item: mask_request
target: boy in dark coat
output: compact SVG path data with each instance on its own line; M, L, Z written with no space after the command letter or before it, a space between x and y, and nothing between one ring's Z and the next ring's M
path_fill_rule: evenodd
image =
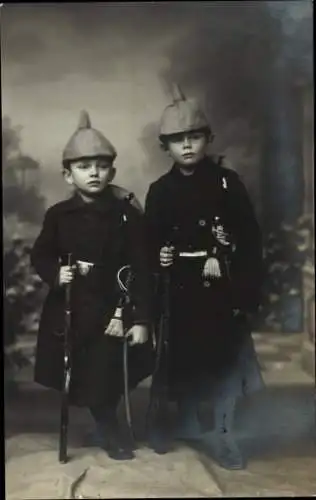
M233 414L237 398L246 391L261 388L262 380L253 348L249 319L259 306L262 260L260 231L246 190L239 177L234 171L221 166L206 154L208 144L212 139L211 129L205 116L195 101L186 99L177 86L173 103L165 109L161 122L160 139L162 145L174 162L172 169L151 185L147 196L145 209L152 270L159 274L162 267L169 268L171 280L170 291L170 319L167 373L170 398L178 402L180 420L177 433L178 437L193 438L199 434L199 424L197 416L198 402L212 395L214 399L216 441L214 447L205 437L204 450L216 458L221 465L227 468L244 468L244 461L232 433ZM157 452L166 452L169 446L165 430L155 422L150 431L150 443Z
M53 206L46 213L42 230L35 243L31 255L31 261L38 274L49 286L49 292L42 311L38 338L35 371L35 382L61 391L63 368L63 339L65 296L65 285L71 282L71 329L72 375L70 389L70 399L72 404L88 407L96 422L100 444L113 459L130 459L134 457L131 447L123 441L118 426L116 410L124 389L123 368L123 338L122 310L118 306L120 297L116 279L118 270L125 265L130 265L134 276L131 290L133 307L129 334L132 346L129 350L129 380L131 389L151 374L151 342L148 336L149 313L148 306L148 278L142 216L132 204L119 198L110 183L115 175L113 164L116 154L114 147L98 130L92 128L88 114L82 111L78 128L67 144L63 154L63 174L66 182L74 188L74 196ZM72 254L72 266L67 265L67 254Z

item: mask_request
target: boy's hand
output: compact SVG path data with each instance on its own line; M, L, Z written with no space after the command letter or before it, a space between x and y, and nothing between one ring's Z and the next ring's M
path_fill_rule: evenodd
M112 318L106 329L104 333L107 335L113 336L116 337L123 337L124 332L123 327L123 323L121 319L113 318Z
M59 274L59 285L63 285L71 283L74 277L74 270L76 266L74 265L72 266L61 266Z
M163 267L168 267L172 265L173 263L174 256L174 252L175 248L174 247L170 247L164 246L166 247L162 247L160 253L160 265Z
M128 343L132 346L138 344L144 344L148 339L148 330L146 326L144 325L139 325L135 324L134 326L130 328L126 335L132 339Z

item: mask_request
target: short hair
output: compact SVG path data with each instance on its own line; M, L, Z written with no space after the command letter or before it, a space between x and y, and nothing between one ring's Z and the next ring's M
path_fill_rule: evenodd
M162 134L159 137L159 141L162 148L162 149L166 150L167 148L167 144L170 138L170 137L187 133L203 133L208 138L211 136L212 132L210 127L203 127L201 128L195 129L187 131L180 132L175 134L170 134L166 135Z
M105 159L109 161L111 161L111 166L112 166L114 162L114 158L112 156L102 155L95 155L97 156L92 156L86 157L88 156L80 157L75 159L69 160L70 159L64 160L62 161L62 165L63 169L68 170L72 169L71 168L71 164L78 161L82 160L86 160Z

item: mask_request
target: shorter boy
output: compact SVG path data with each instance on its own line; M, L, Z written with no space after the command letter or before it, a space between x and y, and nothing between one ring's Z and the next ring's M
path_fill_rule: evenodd
M63 153L63 173L65 181L74 188L74 196L53 206L46 213L43 227L32 249L31 261L38 274L49 286L49 292L42 311L36 352L35 381L45 386L61 390L63 369L63 343L65 292L65 285L71 283L71 328L70 335L72 366L70 398L72 404L89 407L96 424L99 443L112 459L130 459L134 456L131 446L124 441L119 430L116 410L124 389L123 370L123 334L122 311L118 306L120 295L116 279L118 270L126 264L130 265L134 276L131 288L132 314L130 329L128 334L131 338L129 353L129 379L131 389L151 373L151 343L148 339L148 275L141 214L131 204L118 198L110 184L115 174L114 162L116 151L110 142L97 130L92 128L88 114L82 111L78 128L68 142ZM73 263L67 266L67 257L71 253Z

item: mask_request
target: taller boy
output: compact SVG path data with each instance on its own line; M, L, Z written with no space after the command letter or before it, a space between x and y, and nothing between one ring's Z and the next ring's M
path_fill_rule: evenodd
M172 169L151 185L146 200L146 215L152 268L159 274L161 267L170 267L171 279L170 302L170 329L168 367L170 398L177 400L180 413L178 434L189 437L198 434L197 405L199 400L208 397L212 393L218 396L215 411L215 423L218 437L217 458L225 468L243 468L243 461L230 432L233 412L237 396L242 392L243 377L240 370L245 367L240 364L241 353L249 357L249 325L246 320L258 308L261 282L261 236L251 203L244 186L235 172L220 165L207 156L207 147L213 138L211 129L206 117L196 102L185 98L177 85L174 90L174 102L164 110L161 122L160 142L174 162ZM167 449L166 434L162 427L157 425L151 430L150 437L152 445L158 452ZM255 373L256 382L260 380L260 375Z
M111 143L97 130L92 128L88 114L82 111L78 128L67 143L63 153L63 174L66 182L74 188L74 194L70 199L57 203L47 211L41 232L34 245L31 258L33 265L40 276L50 287L43 309L39 331L34 379L39 383L57 390L61 390L63 369L63 340L65 293L65 284L71 283L71 326L72 374L70 393L72 404L89 407L97 425L99 443L113 459L126 459L133 458L132 448L121 437L116 416L116 409L123 391L123 376L122 361L123 345L121 337L123 333L122 312L117 306L119 302L119 290L116 279L118 270L125 265L130 265L134 275L131 291L133 308L130 320L130 334L134 345L130 350L130 383L132 388L151 373L150 342L148 338L148 276L142 218L137 210L130 204L117 197L110 183L115 175L114 160L117 154ZM67 265L67 254L72 254L72 266Z

